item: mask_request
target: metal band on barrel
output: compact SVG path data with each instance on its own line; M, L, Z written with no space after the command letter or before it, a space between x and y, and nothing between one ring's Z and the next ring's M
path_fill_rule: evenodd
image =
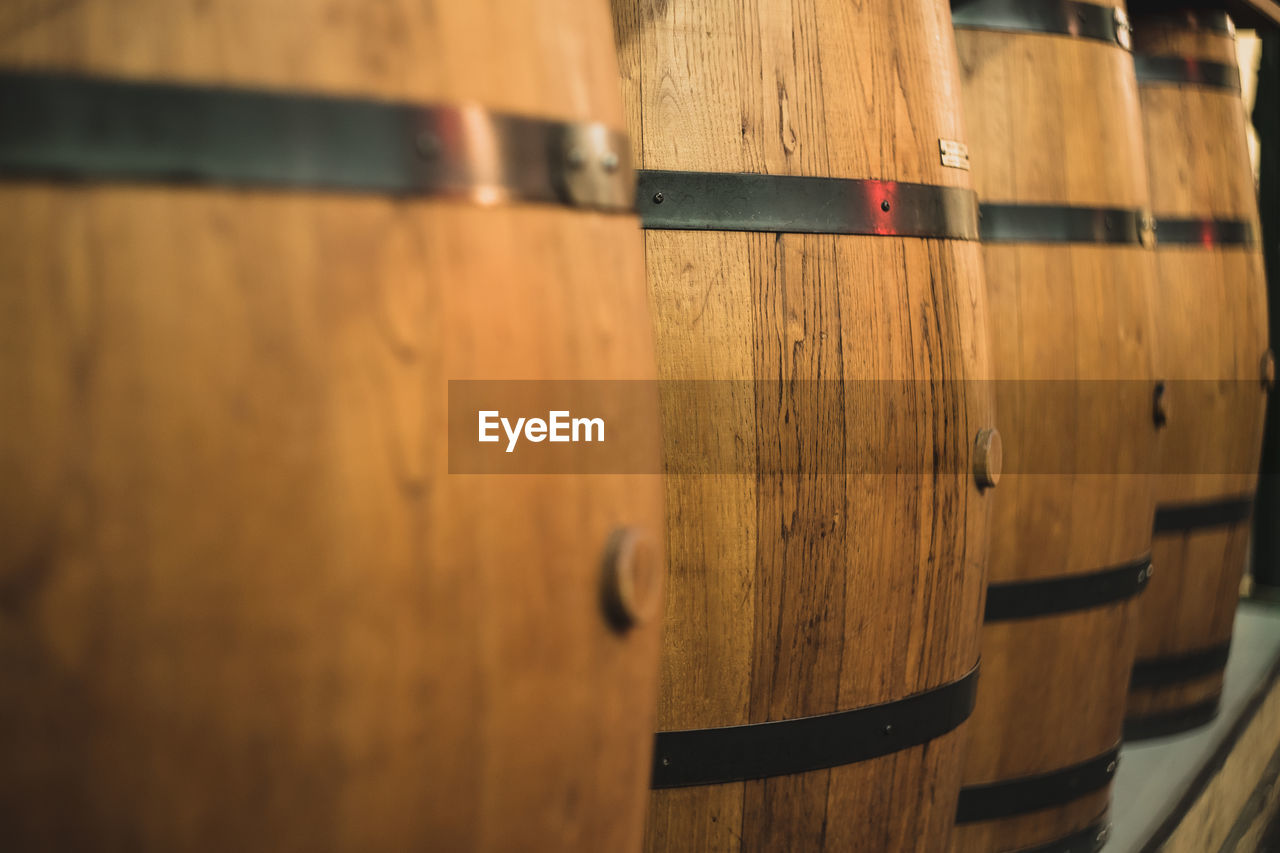
M1209 699L1187 706L1138 716L1128 717L1124 720L1123 733L1126 741L1140 740L1167 736L1206 725L1216 719L1220 705L1220 695L1215 695Z
M1241 495L1215 499L1175 504L1163 504L1157 506L1154 519L1153 532L1158 535L1164 533L1181 533L1208 528L1230 526L1247 521L1252 513L1253 495Z
M1153 24L1169 25L1194 30L1205 30L1229 35L1234 38L1236 34L1236 27L1229 14L1222 10L1206 9L1179 9L1171 12L1149 11L1144 9L1141 13L1141 22L1145 28Z
M1116 7L1068 0L965 0L953 4L952 18L955 28L1041 33L1101 41L1129 49L1132 45L1132 28L1124 10Z
M636 202L644 228L659 230L708 230L888 236L978 240L977 196L969 189L892 181L737 173L643 170L639 171Z
M975 704L978 670L976 666L961 679L897 701L828 714L754 724L656 733L651 785L655 789L726 783L820 770L869 759L914 747L954 730L969 717Z
M1131 688L1141 688L1160 687L1192 681L1224 670L1229 658L1230 647L1229 643L1177 655L1136 660L1132 669L1130 684Z
M1053 841L1031 847L1020 848L1012 853L1097 853L1102 850L1111 834L1111 823L1103 817L1079 831Z
M634 182L625 136L597 123L568 123L494 112L477 105L418 104L298 93L132 81L75 75L0 71L0 177L198 184L454 198L481 205L529 202L623 212L633 211Z
M1005 818L1064 804L1104 787L1112 781L1118 762L1119 748L1119 743L1111 750L1081 763L1047 773L998 781L992 783L963 787L960 792L957 809L956 822L960 824Z
M1149 555L1131 562L1087 573L1059 577L989 584L985 613L986 623L1038 617L1095 608L1125 600L1137 595L1146 585L1151 575L1151 561Z
M980 205L981 239L985 242L1002 243L1085 243L1151 245L1154 239L1154 222L1148 213L1142 210L1030 204L994 203L984 202Z
M1239 220L1179 218L1156 217L1157 240L1160 245L1180 245L1210 248L1236 246L1255 246L1260 243L1254 222Z
M1189 84L1237 92L1241 92L1241 79L1238 66L1202 60L1192 57L1135 55L1134 60L1138 84L1176 83Z

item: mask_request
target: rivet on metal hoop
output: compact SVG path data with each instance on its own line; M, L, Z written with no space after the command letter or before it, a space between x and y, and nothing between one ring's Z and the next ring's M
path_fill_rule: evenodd
M1123 49L1130 50L1132 47L1132 26L1126 12L1123 8L1117 7L1114 10L1114 16L1117 42Z
M1145 248L1153 248L1157 242L1157 223L1153 215L1149 212L1143 212L1140 217L1139 224L1139 234L1140 244Z

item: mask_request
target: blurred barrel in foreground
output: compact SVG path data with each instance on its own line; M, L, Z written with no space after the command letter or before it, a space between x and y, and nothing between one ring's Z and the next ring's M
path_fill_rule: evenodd
M644 533L661 536L661 488L656 478L449 476L446 441L447 379L653 378L655 368L607 5L569 0L413 4L131 1L19 10L0 47L0 265L7 271L0 297L0 469L5 479L0 516L0 835L10 850L635 850L641 842L657 676L657 619L631 629L611 624L601 604L601 584L620 583L638 610L656 605L657 554L645 555Z
M986 374L984 306L975 199L969 185L949 14L944 0L875 0L855 7L839 0L745 4L732 0L614 0L626 100L641 173L639 196L662 376L697 381L716 395L717 409L700 421L678 406L665 407L669 577L648 845L649 850L939 850L947 847L958 784L962 726L972 707L985 553L986 502L971 471L976 464L986 483L998 477L998 448L991 424ZM718 469L698 476L685 467L711 457Z
M1247 151L1246 128L1232 26L1224 15L1199 12L1134 20L1135 51L1158 242L1159 294L1154 310L1175 408L1163 444L1153 558L1157 571L1141 606L1141 634L1133 673L1126 727L1129 738L1164 734L1207 722L1216 713L1249 534L1249 520L1259 458L1265 393L1274 371L1267 348L1267 306L1258 232L1256 195Z
M1155 362L1150 309L1154 274L1137 94L1124 9L1114 3L977 1L953 4L975 181L980 198L998 422L1005 438L1006 478L992 498L991 559L982 646L983 666L957 814L956 850L1088 849L1106 839L1109 787L1117 762L1127 681L1136 639L1136 598L1148 579L1157 430L1152 414Z

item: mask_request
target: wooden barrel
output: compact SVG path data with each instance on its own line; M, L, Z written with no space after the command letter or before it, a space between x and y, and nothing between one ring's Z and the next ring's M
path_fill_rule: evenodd
M1110 782L1116 766L1128 676L1136 638L1136 597L1148 580L1157 428L1153 415L1155 360L1150 312L1154 278L1138 100L1123 7L1048 0L1012 3L982 1L953 4L975 183L980 197L997 412L1006 451L1006 478L993 496L989 585L982 642L983 667L957 814L956 850L979 851L1090 849L1105 839Z
M634 850L641 844L657 686L658 619L630 630L613 626L601 605L601 582L637 592L660 568L635 531L662 532L659 477L449 475L445 425L449 379L652 379L656 373L608 9L602 1L542 0L416 3L96 0L9 8L0 52L0 264L8 271L0 300L0 469L5 476L0 522L0 829L6 848L30 850Z
M1207 723L1216 712L1249 535L1249 521L1259 459L1266 391L1274 371L1267 348L1267 302L1258 228L1256 193L1249 161L1233 29L1226 15L1203 13L1136 18L1134 26L1135 51L1158 243L1159 297L1153 305L1175 407L1162 445L1153 560L1159 569L1142 603L1140 635L1125 727L1127 737L1155 736Z
M985 553L986 501L971 469L976 464L988 482L999 475L991 426L987 363L976 203L969 184L950 19L943 0L874 0L854 6L833 0L744 4L734 0L614 0L624 91L640 174L639 193L661 374L672 387L692 387L684 406L666 405L668 587L648 850L936 850L946 848L956 797L963 726L973 701ZM712 469L691 470L710 455Z

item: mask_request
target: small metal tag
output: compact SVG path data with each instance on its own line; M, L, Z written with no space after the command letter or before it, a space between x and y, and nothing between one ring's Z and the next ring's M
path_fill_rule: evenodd
M953 140L939 139L939 145L941 156L941 161L944 166L966 170L970 170L970 163L967 145Z

